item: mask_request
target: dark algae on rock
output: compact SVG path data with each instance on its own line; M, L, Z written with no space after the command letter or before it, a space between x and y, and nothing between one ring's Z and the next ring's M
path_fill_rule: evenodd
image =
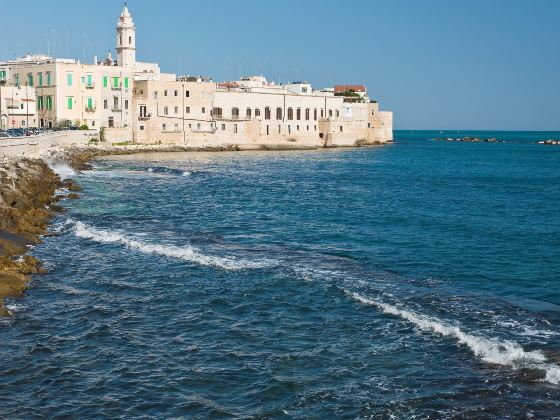
M61 209L54 204L62 197L55 197L55 190L63 185L60 179L48 165L42 161L25 159L17 161L10 161L0 164L0 316L10 315L9 311L4 304L4 299L10 297L18 297L23 294L30 280L29 274L41 274L43 270L40 262L32 256L23 256L27 250L28 246L39 243L41 235L45 233L49 222L54 212Z

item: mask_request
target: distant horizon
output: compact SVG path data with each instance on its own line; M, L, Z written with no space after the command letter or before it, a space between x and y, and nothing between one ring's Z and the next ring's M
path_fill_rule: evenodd
M379 101L381 109L393 111L395 128L416 126L423 130L439 126L475 126L498 132L506 126L508 131L560 131L557 99L560 95L560 81L557 75L560 59L557 46L560 42L556 19L560 14L560 2L549 0L529 3L521 0L511 0L507 4L474 0L467 3L429 0L420 3L409 0L386 2L360 0L352 6L361 13L352 13L351 30L340 31L340 6L333 0L325 0L320 3L285 0L282 10L298 11L289 15L288 26L274 15L279 10L275 5L258 3L254 0L241 0L234 5L227 2L197 3L175 0L167 0L155 5L133 0L128 5L137 27L138 60L160 63L163 72L182 74L206 75L218 81L235 80L242 75L261 74L275 82L306 80L318 89L337 84L367 84L371 98ZM51 52L51 56L80 58L85 64L115 48L115 24L122 7L122 2L99 0L93 9L88 2L61 0L45 14L31 13L26 16L26 31L21 31L18 7L10 3L4 6L4 32L10 36L0 47L0 61L28 54ZM28 10L40 10L43 4L37 0L28 0ZM69 13L77 18L68 19Z
M420 131L425 132L444 132L442 133L451 132L510 132L516 132L521 133L525 132L538 133L540 132L545 133L560 133L560 130L520 130L498 129L403 129L399 128L394 130L395 132L402 131L412 131L416 132Z

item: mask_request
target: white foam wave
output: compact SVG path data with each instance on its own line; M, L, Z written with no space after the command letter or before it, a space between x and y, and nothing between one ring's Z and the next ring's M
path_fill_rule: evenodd
M187 177L192 175L192 173L188 171L184 171L182 175L182 176Z
M541 370L546 372L546 381L555 384L560 384L560 366L550 363L541 351L526 351L517 342L484 337L466 333L458 326L447 324L439 319L419 314L379 301L362 296L357 293L345 291L348 295L363 304L374 306L384 313L402 318L412 323L422 330L435 333L445 337L455 338L460 344L465 345L477 356L486 362L496 364L509 366L515 369L526 368Z
M75 222L75 235L80 238L87 239L100 243L109 244L113 243L120 244L132 249L148 254L160 255L183 260L205 266L213 266L228 270L232 270L255 269L273 265L275 263L270 260L251 260L236 258L231 256L227 257L223 257L204 254L199 250L189 245L181 247L171 245L151 244L135 239L133 239L122 233L106 230L91 227L82 222Z
M69 166L65 164L56 164L54 165L50 165L52 170L59 176L62 180L71 178L75 176L76 176L76 171Z

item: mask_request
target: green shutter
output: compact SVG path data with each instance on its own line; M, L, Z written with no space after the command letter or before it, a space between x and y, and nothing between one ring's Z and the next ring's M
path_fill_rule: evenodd
M92 79L92 75L90 74L88 75L87 76L87 85L88 87L92 87L93 84Z
M20 82L19 78L19 74L16 74L15 77L15 86L18 87L19 87Z
M128 89L129 85L129 79L130 78L126 77L124 79L124 85L125 89Z
M51 72L49 72L51 71L47 72L47 85L50 86L51 84Z
M73 99L72 97L68 97L67 100L67 105L69 110L71 110L73 106Z
M28 86L31 86L32 88L33 84L33 75L29 74L28 77Z
M109 77L105 76L103 78L103 87L106 88L108 87L108 78Z
M46 104L47 110L52 110L53 107L52 96L47 96L46 100Z
M114 88L118 88L119 86L119 78L117 77L113 77L113 86Z
M67 82L68 86L72 86L73 82L73 80L72 73L68 73L67 76Z
M43 75L41 71L39 74L38 72L38 86L41 87L42 87L43 83Z
M93 99L90 97L88 97L87 100L87 107L90 109L94 108L93 107Z

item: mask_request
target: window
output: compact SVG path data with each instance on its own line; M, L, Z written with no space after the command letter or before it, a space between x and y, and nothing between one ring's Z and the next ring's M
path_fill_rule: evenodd
M288 134L291 134L291 127L292 126L288 125Z
M238 133L238 125L236 124L234 124L234 128L233 132L236 133Z
M269 107L265 107L265 120L270 120L271 118L271 111Z
M190 107L186 107L186 112L187 114L190 113Z
M252 117L252 112L251 108L247 108L246 111L246 118L249 119Z
M154 99L157 100L158 98L158 92L156 91L154 91Z
M177 115L179 112L179 108L180 107L176 106L174 108L174 113Z
M103 76L103 87L106 88L108 87L108 76Z
M124 88L127 89L129 88L129 79L130 78L126 77L124 79Z
M125 100L125 110L128 110L129 108L129 101L127 100Z
M119 110L119 98L115 96L113 98L113 110Z
M165 123L163 123L162 126L162 131L166 131L166 127L167 128Z
M297 125L297 131L300 131L300 127L301 126Z
M222 131L225 131L226 127L225 123L224 125L223 123L221 127Z
M317 118L318 114L317 109L314 109L314 120L317 121Z
M239 108L235 107L233 107L231 113L232 111L232 119L239 119Z
M87 109L92 110L93 108L93 98L89 97L87 99Z
M174 125L175 131L179 131L179 125L177 124Z
M282 120L282 108L278 107L276 111L276 119L278 120Z
M53 105L52 96L47 96L46 99L46 106L47 110L51 110L53 109Z
M212 111L214 118L216 118L221 119L223 114L222 112L222 108L215 107L214 109L213 107L213 113Z
M108 101L106 98L104 101L104 109L108 109Z
M278 128L278 133L281 134L281 125L279 125Z
M119 89L119 77L113 77L112 79L113 83L112 85L114 89Z
M20 83L20 81L19 74L15 74L14 79L14 83L16 87L19 87Z
M287 119L289 120L293 120L293 108L289 107L291 108L288 108L287 115Z
M321 109L321 118L324 118L324 111L325 110Z
M49 70L47 73L46 71L47 79L47 86L50 86L51 84L51 73Z
M174 96L177 97L178 95L178 90L175 90L174 92Z
M132 44L132 36L129 36L129 40L128 41L129 45Z
M329 117L332 117L333 115L333 110L331 110L333 109L329 110Z
M164 90L164 96L167 97L168 95L168 90Z
M68 86L72 86L73 82L73 74L71 73L67 73L67 84Z
M340 132L343 132L343 126L340 126Z
M301 120L301 110L299 107L296 112L296 118L298 121Z
M368 123L368 128L371 128L371 123Z
M269 129L269 125L267 125L266 128L266 132L267 136L270 134Z
M305 120L309 121L310 119L310 109L306 109L305 112Z
M34 87L34 79L32 74L30 72L27 77L27 85L32 87L33 85Z
M201 123L197 123L197 130L201 130Z
M188 91L185 92L186 97L190 97L190 92Z
M67 107L69 110L73 109L73 97L67 97Z
M308 88L306 87L302 87L302 93L304 94L308 93Z
M145 128L144 125L140 125L139 128L140 131L144 131Z
M305 128L307 128L307 131L309 131L309 125Z
M260 117L261 113L260 114L260 109L255 109L255 117Z
M40 72L38 74L38 87L42 87L43 85L43 74L44 73Z
M87 86L89 87L93 87L93 83L92 76L93 75L89 74L87 76Z
M206 113L206 108L204 107L202 107L202 112L203 114Z
M166 105L164 108L164 115L167 116L168 114L168 108Z
M38 110L43 110L43 96L39 96L37 99L37 106Z
M338 118L340 115L340 111L338 110L336 110L336 117Z

